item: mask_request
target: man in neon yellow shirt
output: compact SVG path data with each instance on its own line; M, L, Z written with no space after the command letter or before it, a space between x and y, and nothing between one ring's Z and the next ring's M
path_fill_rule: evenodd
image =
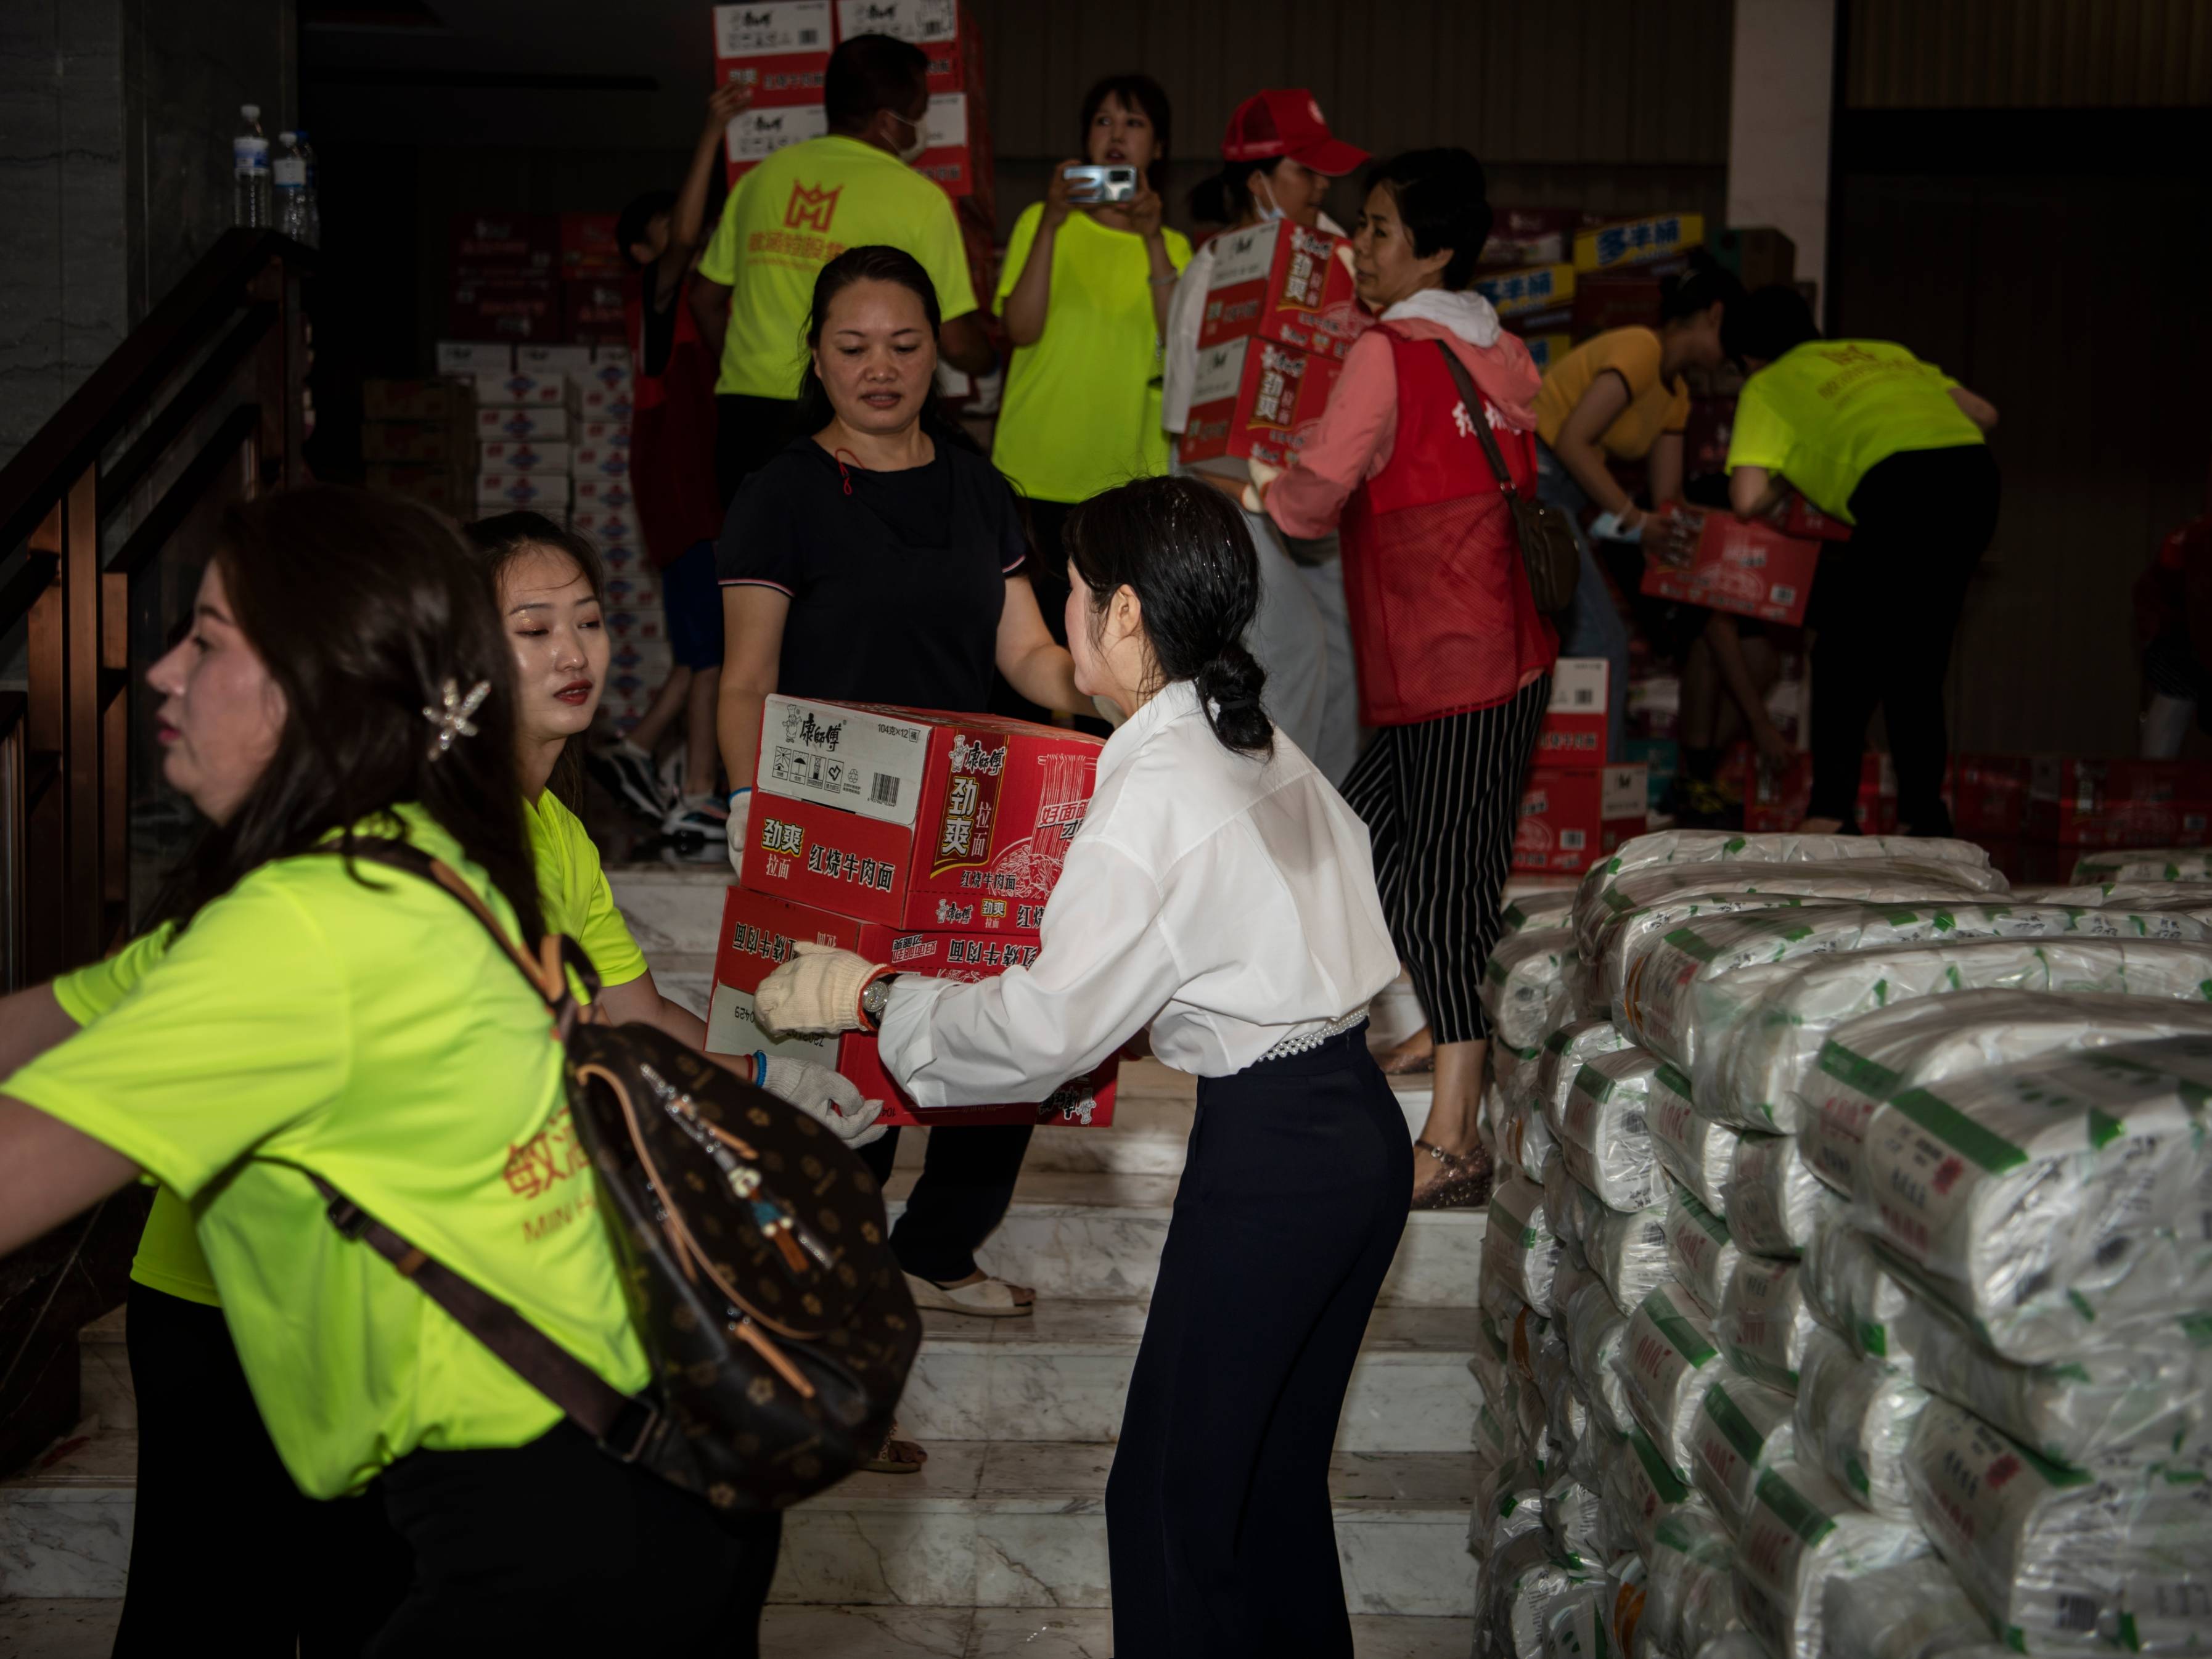
M694 316L718 357L716 479L726 507L744 477L796 435L792 424L805 356L804 335L816 278L823 265L849 246L881 244L899 247L919 260L936 289L941 313L940 358L959 368L981 374L994 367L995 355L981 323L961 233L949 197L908 164L921 154L928 100L926 56L918 46L883 35L860 35L837 46L823 80L828 134L777 150L732 188L690 290Z
M1984 437L1997 421L1995 407L1901 346L1880 341L1821 339L1802 295L1780 285L1758 290L1723 317L1723 347L1750 374L1738 401L1728 460L1731 507L1747 519L1773 509L1792 487L1823 512L1854 526L1851 540L1824 549L1807 621L1814 635L1813 792L1803 831L1828 834L1854 821L1866 728L1877 705L1883 708L1898 780L1899 821L1909 834L1948 836L1952 821L1940 793L1948 757L1942 684L1968 582L1996 529L1999 475Z

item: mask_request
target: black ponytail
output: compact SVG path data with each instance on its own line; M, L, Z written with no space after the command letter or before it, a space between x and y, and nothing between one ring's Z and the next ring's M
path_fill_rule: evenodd
M1273 172L1278 159L1227 161L1218 172L1204 178L1190 190L1187 200L1193 219L1201 223L1231 226L1239 223L1254 204L1250 181L1255 173Z
M1678 276L1670 276L1662 279L1660 314L1662 324L1689 318L1718 303L1731 310L1745 298L1745 290L1739 277L1699 249L1689 256L1689 270Z
M1068 518L1065 538L1070 560L1088 592L1094 629L1102 624L1107 602L1118 589L1129 587L1142 605L1144 629L1160 682L1193 681L1217 738L1231 750L1262 760L1273 753L1273 728L1262 703L1266 673L1242 641L1256 613L1260 583L1259 558L1243 515L1219 491L1190 478L1148 477L1109 490L1079 505Z

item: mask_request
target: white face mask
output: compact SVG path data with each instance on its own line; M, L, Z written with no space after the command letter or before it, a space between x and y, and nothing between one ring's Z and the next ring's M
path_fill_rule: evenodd
M1263 202L1259 192L1261 181L1261 176L1255 173L1252 179L1253 201L1259 213L1261 222L1269 222L1281 220L1285 217L1285 212L1273 198L1272 188L1270 187L1268 199Z
M912 129L913 136L911 143L895 151L897 159L902 163L910 165L921 157L927 148L927 134L922 125L894 112L886 112L891 114L892 118Z

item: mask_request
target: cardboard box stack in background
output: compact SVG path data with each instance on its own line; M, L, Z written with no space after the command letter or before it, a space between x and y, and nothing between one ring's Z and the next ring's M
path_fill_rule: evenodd
M834 1066L884 1103L886 1123L1049 1122L1104 1127L1110 1123L1118 1065L1113 1059L1036 1104L949 1109L922 1118L882 1070L873 1035L769 1041L753 1018L753 992L799 939L838 945L910 972L978 981L1028 963L1036 955L1042 914L1089 803L1102 743L1082 734L1018 721L834 703L776 695L768 699L740 881L728 891L709 1015L708 1051L789 1053Z
M1520 802L1512 867L1516 872L1558 876L1579 875L1626 839L1644 832L1649 808L1647 769L1608 753L1607 697L1611 665L1605 659L1560 658L1554 667L1551 695Z
M455 214L450 223L450 289L447 334L458 340L554 343L563 339L559 270L559 221L550 214Z
M469 385L447 379L364 380L362 438L366 488L409 496L460 518L469 516L476 449L473 404Z

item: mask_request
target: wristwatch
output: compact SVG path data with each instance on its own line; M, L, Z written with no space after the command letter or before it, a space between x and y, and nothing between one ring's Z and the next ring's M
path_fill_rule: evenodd
M878 1030L888 1005L890 987L897 974L884 974L871 981L862 990L860 1000L860 1012L870 1030Z

